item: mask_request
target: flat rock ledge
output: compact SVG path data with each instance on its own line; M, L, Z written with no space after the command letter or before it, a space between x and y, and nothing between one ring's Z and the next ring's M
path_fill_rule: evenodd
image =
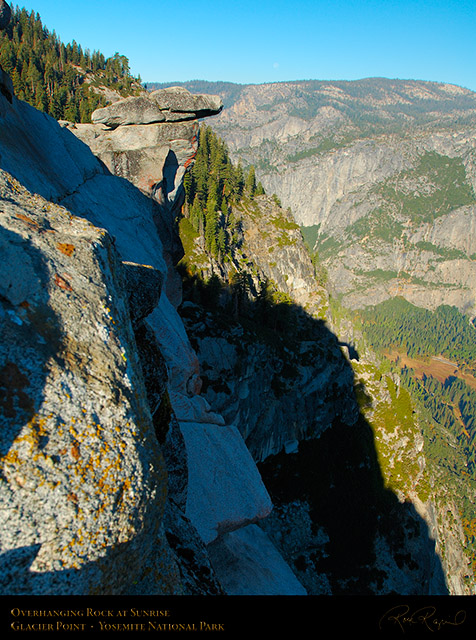
M219 114L224 106L219 96L207 95L195 95L181 87L172 87L151 92L148 96L130 97L94 111L92 115L92 122L114 128L121 126L167 122L175 122L203 118Z

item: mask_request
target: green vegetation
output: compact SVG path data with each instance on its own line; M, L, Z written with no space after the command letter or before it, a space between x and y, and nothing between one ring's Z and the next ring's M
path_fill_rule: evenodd
M466 259L467 258L466 254L462 251L457 249L445 247L441 247L433 244L429 242L421 241L416 243L416 247L421 250L431 252L439 256L444 260Z
M431 222L436 218L446 214L458 207L475 203L476 199L471 185L467 179L464 165L460 158L451 158L432 152L427 152L419 158L417 165L410 170L401 173L375 186L371 191L382 201L379 206L347 227L346 234L360 240L366 239L391 243L398 239L405 242L404 223L410 221L416 224ZM464 252L454 249L438 247L428 242L416 243L417 248L434 253L444 259L453 259L466 258ZM326 257L331 257L336 248L328 242Z
M308 226L302 226L300 227L302 238L310 256L314 267L314 274L319 285L325 287L328 282L328 272L325 266L322 264L320 254L316 249L319 239L320 224L316 225ZM328 235L327 237L330 242L328 245L332 245L332 238ZM322 244L318 246L322 247Z
M323 233L318 235L317 241L315 245L314 252L318 254L319 258L322 260L332 257L343 247L343 242L325 233Z
M312 136L311 141L317 141L317 146L306 148L286 156L286 162L291 163L298 162L304 159L329 152L333 150L337 150L342 148L348 146L358 138L367 137L374 134L371 132L365 132L361 129L354 129L352 133L342 134L321 138L317 136Z
M404 277L409 275L402 272L398 272L390 270L376 269L367 271L356 269L354 271L355 275L359 275L368 277L373 279L379 282L386 282L390 281L399 277Z
M387 488L395 492L406 495L418 484L418 493L423 500L424 478L420 477L418 464L412 452L419 431L414 414L414 403L408 390L397 385L390 375L385 374L385 366L377 367L368 363L353 362L353 367L356 377L356 393L360 401L359 405L362 413L371 427L375 438L375 446L380 468ZM382 388L387 392L381 397Z
M282 215L276 215L272 220L272 224L277 228L283 230L296 230L300 228L299 225Z
M347 227L346 231L351 234L360 238L369 237L387 242L391 242L396 238L400 238L403 230L403 225L392 217L388 211L382 207L374 210Z
M0 31L0 64L12 79L16 97L47 113L57 119L64 119L76 122L89 122L92 111L106 103L105 98L94 90L94 86L104 85L116 90L125 96L132 92L134 79L130 73L128 59L118 53L107 59L100 52L85 50L75 41L66 45L61 42L54 32L49 32L42 24L39 14L16 7L12 12L12 19L5 30Z
M233 216L232 207L245 199L252 201L255 196L264 194L264 190L260 182L256 182L255 170L252 165L245 173L240 163L235 168L230 159L226 145L207 125L200 128L199 145L194 165L186 175L184 181L186 196L184 213L197 233L204 236L206 247L214 257L224 260L230 257L233 250L240 243L240 221Z
M413 397L417 398L431 417L431 425L437 425L439 434L446 434L443 439L444 451L440 451L440 458L447 459L448 442L460 447L464 455L464 466L467 471L476 478L476 392L472 389L462 380L452 376L442 383L431 376L416 377L411 369L403 368L402 373L402 381L407 388L411 390ZM432 426L428 435L435 444L434 453L438 453L437 448L442 445L435 434L436 427Z
M318 240L320 228L320 223L315 225L307 226L301 226L301 233L304 242L310 254L313 255L315 247Z
M394 391L389 388L392 404L380 403L368 419L376 429L377 452L384 476L390 479L389 486L395 489L418 478L415 489L422 500L432 497L436 504L446 503L446 495L451 495L456 515L460 518L465 538L465 552L474 572L476 568L476 519L474 513L474 497L476 493L476 391L455 374L440 380L428 374L417 374L413 369L386 361L400 375L400 384L397 404ZM459 369L475 372L476 354L475 327L456 307L440 306L433 312L419 308L400 298L396 298L359 312L360 320L359 325L368 343L381 354L394 349L409 356L422 358L441 355L452 360ZM415 455L410 451L397 459L392 453L391 444L392 425L396 424L396 417L391 414L405 396L404 404L408 405L398 422L401 436L417 425L424 439L425 474L419 477L414 466ZM379 424L386 437L377 438Z
M426 152L419 160L416 166L393 177L375 187L374 191L383 198L385 210L388 215L388 206L393 211L416 223L431 222L436 218L446 214L458 207L475 203L476 199L471 185L467 178L464 164L460 158L452 158L433 152ZM408 182L416 186L410 188Z
M298 242L290 233L300 228L282 208L279 200L275 194L259 201L257 197L265 195L261 184L257 181L254 167L243 168L231 162L225 143L207 125L200 128L199 145L194 165L186 175L184 182L186 196L182 216L178 223L185 254L179 266L183 281L184 299L214 314L217 322L225 327L237 324L245 330L250 340L263 342L275 349L286 362L290 356L284 354L284 346L294 348L296 340L308 338L317 342L322 338L323 322L307 316L306 312L295 305L290 296L280 290L276 282L260 274L251 257L244 256L242 220L243 215L254 221L263 238L273 236L275 241L268 249L270 258L275 249ZM284 373L276 378L275 392L281 394L288 385ZM266 210L266 228L261 218ZM213 272L216 266L220 276Z
M474 498L476 491L476 392L459 379L451 377L442 383L430 376L416 377L411 369L403 369L401 373L402 382L409 390L418 408L421 418L420 422L425 442L425 459L434 476L434 486L441 487L453 497L462 526L465 539L464 549L471 565L473 574L476 570L476 519L474 509Z
M406 352L410 357L421 356L444 356L472 370L476 370L476 330L467 317L455 307L442 305L433 312L413 305L404 299L397 297L360 311L363 326L369 345L380 352L394 348Z

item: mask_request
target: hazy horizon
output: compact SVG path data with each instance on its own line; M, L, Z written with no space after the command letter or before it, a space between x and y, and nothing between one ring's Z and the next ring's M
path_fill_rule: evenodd
M476 30L476 3L471 0L389 0L385 2L378 0L338 0L331 4L322 0L264 0L260 3L242 0L233 3L209 2L199 8L190 0L184 0L178 5L164 4L159 7L150 0L137 0L133 4L125 0L83 0L80 5L70 0L28 0L17 5L39 13L45 27L57 34L64 43L76 41L85 49L98 50L108 57L117 51L129 59L132 73L146 82L186 82L199 79L211 82L229 82L237 84L262 84L308 80L349 81L373 77L429 81L456 85L476 92L476 66L474 62L474 34Z

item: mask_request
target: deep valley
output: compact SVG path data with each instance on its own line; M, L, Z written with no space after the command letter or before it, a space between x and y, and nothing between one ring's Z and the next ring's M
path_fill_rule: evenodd
M476 94L459 86L429 82L371 78L351 82L311 81L245 85L201 82L144 85L131 75L126 56L105 57L62 42L33 14L17 8L2 23L0 69L0 349L1 559L0 590L5 595L235 596L408 596L475 595L476 582Z

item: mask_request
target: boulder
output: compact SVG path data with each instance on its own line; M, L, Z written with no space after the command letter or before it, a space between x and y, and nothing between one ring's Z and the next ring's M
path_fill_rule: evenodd
M221 98L216 95L193 94L183 87L179 86L156 90L150 93L150 99L160 106L161 109L170 111L172 113L179 114L181 113L190 115L194 113L196 118L203 118L219 114L223 108L223 103Z
M191 94L187 89L179 87L155 91L145 96L125 98L107 106L94 111L91 118L94 124L102 124L111 128L130 125L144 125L163 122L177 122L189 120L193 120L218 114L224 108L220 96L198 95Z
M258 470L248 451L238 430L234 427L209 424L187 422L180 425L185 441L188 457L188 475L189 479L186 514L197 530L204 543L208 544L223 534L258 521L268 515L272 508L271 500L259 474Z
M96 124L103 124L109 127L114 128L121 125L148 124L165 121L165 116L163 112L156 103L145 97L129 97L112 104L94 111L91 117L92 122Z
M226 534L209 545L208 549L211 562L215 572L227 595L268 596L304 596L308 594L264 531L258 525L250 525L234 532Z
M0 171L0 194L2 201L0 233L0 448L1 459L0 594L56 595L181 593L180 579L162 529L168 475L153 426L130 317L121 259L108 232L27 190L5 172Z

